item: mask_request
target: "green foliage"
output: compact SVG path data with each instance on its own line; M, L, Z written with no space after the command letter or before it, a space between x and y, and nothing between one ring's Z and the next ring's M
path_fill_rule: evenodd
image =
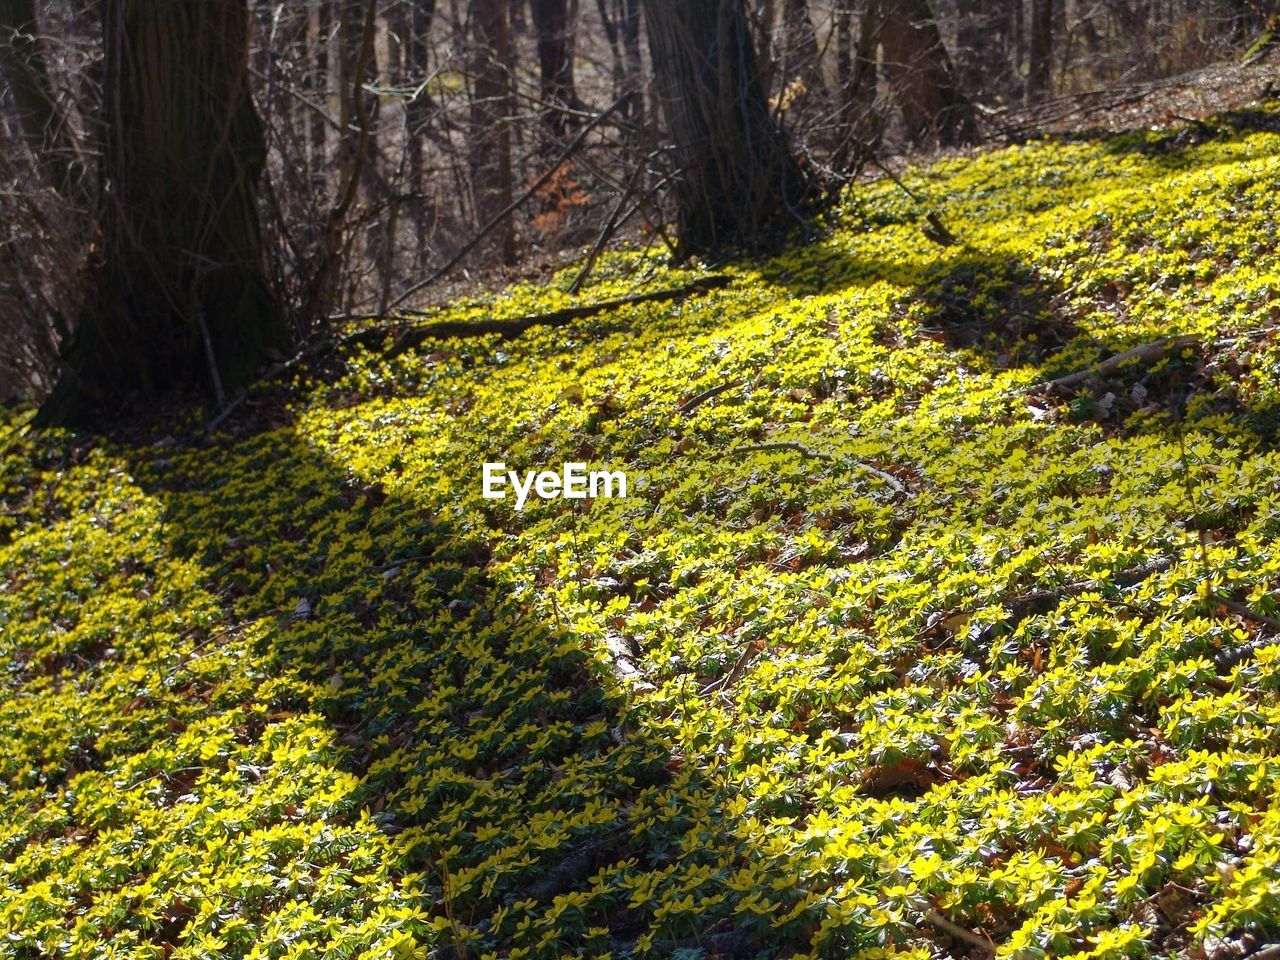
M966 950L928 915L992 936L1003 958L1210 955L1231 937L1280 935L1280 651L1218 598L1276 614L1280 512L1272 434L1280 354L1267 336L1222 339L1274 323L1280 279L1280 138L1259 132L1167 153L1120 141L1029 144L910 173L912 191L936 197L960 244L943 250L921 239L921 211L889 182L858 188L821 242L738 272L735 286L678 304L646 304L512 341L443 342L391 361L362 353L338 383L297 385L287 427L206 446L84 450L68 438L4 424L0 524L0 928L11 956L173 958L694 956L931 957ZM575 459L629 470L628 500L497 502L481 499L480 464L497 459L523 470ZM1026 388L1168 334L1198 334L1215 345L1053 394ZM630 252L608 257L584 302L688 280ZM555 309L571 302L558 282L455 310L456 320ZM680 414L681 402L739 377L745 382ZM743 444L799 443L743 455Z

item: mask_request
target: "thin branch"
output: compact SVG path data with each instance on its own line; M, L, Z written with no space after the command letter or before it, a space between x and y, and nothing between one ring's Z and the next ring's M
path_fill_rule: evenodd
M732 450L732 454L744 454L758 452L795 452L807 458L826 462L841 463L862 471L880 480L900 495L907 496L911 493L897 478L880 469L858 460L840 460L829 454L814 450L797 442L787 441L776 441L737 447Z
M703 391L677 407L677 412L687 415L692 412L704 403L746 382L741 378L736 378Z
M560 168L584 143L591 131L625 102L626 97L621 97L594 117L563 150L552 165L519 197L514 200L481 227L478 233L441 267L424 279L410 286L388 305L389 309L395 309L416 293L432 284L450 272L476 248L492 231L532 198L556 173Z
M1098 364L1049 381L1032 384L1027 390L1046 391L1062 389L1074 386L1093 377L1106 375L1114 372L1125 364L1133 362L1155 362L1183 348L1202 345L1202 339L1194 335L1178 335L1131 348L1113 356Z
M635 189L636 185L653 156L652 154L642 159L635 169L627 182L626 189L621 192L615 205L600 232L586 260L568 290L570 296L579 293L595 266L599 258L616 229L621 225L623 212L627 203Z
M936 909L931 909L925 916L926 921L938 929L952 937L984 951L991 957L995 957L997 951L994 944L990 940L979 935L950 921Z

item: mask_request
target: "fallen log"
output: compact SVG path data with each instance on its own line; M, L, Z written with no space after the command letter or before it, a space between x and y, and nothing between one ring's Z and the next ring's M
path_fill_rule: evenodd
M392 359L431 339L460 338L495 334L512 339L537 326L564 326L574 321L631 305L674 301L729 286L735 279L728 275L716 274L698 278L682 286L566 308L544 314L501 320L479 321L442 321L414 326L402 332L385 356ZM306 365L336 350L360 346L373 346L403 326L378 325L359 330L341 337L320 340L308 346L293 357L276 365L224 406L205 426L205 433L211 434L228 419L258 387Z
M1183 348L1201 346L1204 339L1195 335L1179 335L1140 345L1119 353L1098 364L1049 381L1032 384L1027 390L1045 392L1072 387L1093 377L1111 374L1127 363L1153 363Z
M559 327L583 319L633 305L675 301L729 286L734 278L727 275L710 275L678 287L638 294L595 303L569 307L543 314L500 320L474 321L444 321L412 327L401 334L386 354L386 358L393 358L417 347L428 340L493 335L513 338L535 327ZM342 339L342 346L371 345L387 335L387 327L375 327L353 333Z

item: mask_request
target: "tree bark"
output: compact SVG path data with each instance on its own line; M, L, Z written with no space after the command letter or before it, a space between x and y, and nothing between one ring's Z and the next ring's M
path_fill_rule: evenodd
M62 379L40 414L43 422L76 423L107 415L138 391L152 400L174 390L202 384L219 400L251 379L271 348L287 346L289 338L283 315L265 283L257 193L266 153L262 126L251 100L247 62L249 19L245 0L202 0L198 3L176 3L171 0L104 0L105 120L103 139L102 253L95 301L76 332Z
M836 0L834 10L834 24L836 55L836 74L837 88L840 92L842 99L852 80L853 24L853 0Z
M510 65L511 47L507 4L501 0L472 0L471 11L473 30L472 68L473 82L471 151L477 222L484 223L511 205L514 194L514 182L510 118L514 111ZM517 260L514 218L508 214L497 232L498 253L504 265L513 265Z
M928 0L902 0L885 6L881 38L885 71L897 97L909 139L917 144L933 136L943 146L975 142L979 136L974 108L957 83L953 66Z
M83 165L73 139L68 134L65 115L59 106L47 66L43 42L40 35L34 0L0 0L0 75L7 79L24 137L36 162L55 191L66 199L76 199L84 172Z
M788 61L788 76L801 78L810 94L817 96L825 96L827 92L821 64L821 53L809 8L808 0L785 0L784 13L785 55Z
M423 145L434 104L427 89L416 89L406 108L406 114L409 160L409 190L414 196L412 206L414 215L419 267L426 252L429 230L429 206L425 200L425 159ZM408 72L416 86L426 81L430 68L428 60L430 35L436 11L436 0L411 0L412 6L408 52Z
M1040 102L1050 91L1052 73L1054 6L1053 0L1031 0L1031 16L1028 58L1028 71L1026 85L1026 100L1030 103Z
M678 256L767 247L801 219L804 208L817 195L816 185L794 154L788 135L773 119L758 72L742 0L644 0L657 92L674 146L674 159L678 172L673 181L679 237Z
M623 45L625 54L624 89L628 96L623 113L638 125L643 125L645 117L645 107L642 52L641 47L641 27L642 21L641 0L622 0L623 7L621 24Z
M578 0L530 0L532 18L536 33L536 42L540 71L540 94L545 105L544 118L554 133L561 136L566 130L578 127L577 119L565 115L565 109L578 110L580 106L576 91L574 69L578 7Z
M324 114L328 111L330 104L330 50L332 38L332 0L321 0L313 14L313 22L311 32L312 53L307 67L307 93L320 110L309 117L310 125L308 163L313 189L323 189L327 175L328 155L327 147L328 127Z
M340 122L344 133L339 146L344 176L357 163L356 153L363 145L369 155L377 154L377 122L380 106L378 97L364 89L365 84L376 84L379 74L376 42L370 51L365 49L364 38L368 0L337 0L340 14L338 26ZM362 163L363 170L371 188L379 186L374 180L377 172L372 164ZM367 124L361 125L360 116L367 117ZM355 103L358 97L364 101L361 105Z

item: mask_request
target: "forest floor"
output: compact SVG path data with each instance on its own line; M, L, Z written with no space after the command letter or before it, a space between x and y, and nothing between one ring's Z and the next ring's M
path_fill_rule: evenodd
M1018 106L989 112L989 136L1016 139L1032 135L1068 135L1083 130L1115 134L1138 129L1151 129L1195 123L1255 101L1271 99L1280 93L1280 77L1277 73L1280 54L1273 45L1241 61L1220 61L1177 75L1146 82L1117 83L1091 91L1068 94L1031 107Z
M926 166L851 191L814 241L767 262L722 268L728 286L604 312L563 327L356 351L330 372L262 393L228 434L142 444L30 431L15 411L0 426L0 927L8 957L253 958L862 957L1270 958L1280 931L1280 240L1280 104L1270 102L1171 130L1048 139ZM517 286L440 319L511 318L686 284L702 275L636 252L608 255L580 297L565 295L572 269L545 288ZM481 464L552 470L568 459L628 471L626 499L485 501ZM946 247L924 238L930 212L957 238Z

